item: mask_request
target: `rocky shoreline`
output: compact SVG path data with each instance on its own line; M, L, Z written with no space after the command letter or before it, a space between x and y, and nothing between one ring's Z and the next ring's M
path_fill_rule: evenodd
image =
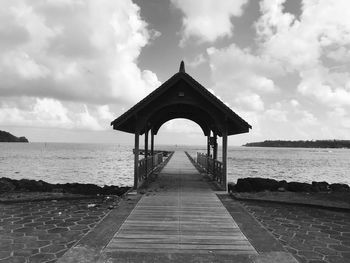
M63 193L85 195L116 195L121 196L127 192L131 187L121 187L112 185L108 186L106 185L102 187L92 184L69 183L63 184L51 184L41 180L34 180L24 179L18 180L2 177L0 180L0 195L5 194L16 192L40 192Z
M336 183L330 184L326 182L312 182L311 184L307 183L295 182L288 182L284 180L278 181L273 179L254 177L249 178L242 178L238 179L236 184L234 183L229 183L228 188L229 192L251 192L272 191L276 191L283 192L287 191L294 192L350 192L350 187L346 184Z

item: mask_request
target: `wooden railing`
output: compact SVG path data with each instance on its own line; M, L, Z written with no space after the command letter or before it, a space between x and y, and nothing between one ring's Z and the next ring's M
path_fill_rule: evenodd
M199 164L212 178L214 180L221 184L223 184L225 182L223 172L223 163L210 157L203 153L197 153L197 164Z
M138 161L138 182L142 182L145 179L161 164L168 158L169 158L169 154L167 157L164 157L163 152L159 152L151 156L149 156Z

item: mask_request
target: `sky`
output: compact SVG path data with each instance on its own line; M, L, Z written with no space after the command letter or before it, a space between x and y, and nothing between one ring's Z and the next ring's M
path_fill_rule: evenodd
M0 0L0 130L6 130L18 136L25 136L32 142L77 142L133 144L133 135L113 130L109 123L158 87L178 71L180 61L185 60L186 72L230 106L232 110L253 126L249 133L229 137L229 145L240 145L251 141L276 140L350 139L350 2L346 0L190 0L98 0ZM177 119L164 123L155 139L158 144L205 144L206 139L198 125L188 120Z

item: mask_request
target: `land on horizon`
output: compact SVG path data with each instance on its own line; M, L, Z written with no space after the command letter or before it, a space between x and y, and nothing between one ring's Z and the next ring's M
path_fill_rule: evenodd
M296 141L282 140L266 140L262 142L257 142L247 143L242 146L249 147L280 147L301 148L350 148L350 140L300 140Z
M0 130L0 142L23 142L27 143L29 142L27 138L22 136L23 137L17 137L8 132Z

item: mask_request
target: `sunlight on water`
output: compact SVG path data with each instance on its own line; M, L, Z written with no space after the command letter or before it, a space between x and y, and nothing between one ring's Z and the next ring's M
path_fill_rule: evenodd
M0 143L0 177L8 177L16 179L26 178L46 181L52 183L91 183L101 185L110 185L131 186L133 182L133 161L132 146L121 146L114 144L89 144L39 143L20 144L12 143ZM230 147L228 151L228 181L235 182L238 178L249 177L263 177L281 180L305 182L318 181L337 182L350 184L350 149L344 149L260 148L238 147ZM189 146L179 147L157 146L157 149L168 150L185 150L195 157L197 151L206 152L205 147Z

